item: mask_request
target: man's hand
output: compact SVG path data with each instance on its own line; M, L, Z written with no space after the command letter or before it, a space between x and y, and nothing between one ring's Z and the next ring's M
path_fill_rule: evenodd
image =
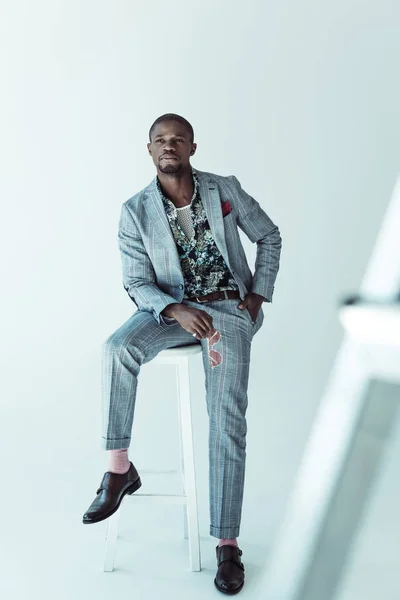
M252 319L253 323L255 322L259 311L264 301L264 297L258 294L252 292L247 295L243 301L239 303L238 308L244 310L247 308L250 315Z
M161 312L167 316L175 318L184 329L198 339L205 339L209 333L213 328L212 324L213 320L209 314L203 310L186 306L185 304L176 303L169 305Z

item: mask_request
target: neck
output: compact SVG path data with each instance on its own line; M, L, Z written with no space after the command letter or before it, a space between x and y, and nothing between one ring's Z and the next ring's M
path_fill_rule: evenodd
M194 191L193 177L190 165L188 168L178 173L170 173L172 174L158 172L158 177L162 189L166 196L172 200L176 204L180 204L183 202L190 202L192 196Z

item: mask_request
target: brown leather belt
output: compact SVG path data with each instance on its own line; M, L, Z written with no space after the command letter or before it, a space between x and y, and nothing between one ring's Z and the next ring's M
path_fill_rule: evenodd
M223 291L219 291L215 292L202 296L191 297L187 299L191 301L196 301L201 303L214 300L235 299L239 299L240 295L238 291L232 290L225 290Z

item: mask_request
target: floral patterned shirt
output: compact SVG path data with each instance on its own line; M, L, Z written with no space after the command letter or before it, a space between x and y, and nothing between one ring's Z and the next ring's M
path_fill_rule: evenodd
M186 236L177 219L176 207L170 199L166 198L161 189L160 183L157 177L157 187L163 201L167 217L176 242L185 284L184 298L206 295L213 292L227 290L238 290L238 286L229 270L225 261L215 243L200 195L198 178L196 172L192 169L194 185L194 193L191 201L190 208L194 233L191 239Z

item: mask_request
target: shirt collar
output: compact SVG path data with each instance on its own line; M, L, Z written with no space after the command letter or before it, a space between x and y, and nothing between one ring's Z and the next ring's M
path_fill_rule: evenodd
M163 201L165 203L170 206L173 210L173 213L176 218L176 208L172 201L165 196L162 191L160 183L158 176L157 177L157 187ZM199 187L199 183L198 176L195 169L192 166L191 170L194 184L194 192L191 200L191 204L197 195Z

